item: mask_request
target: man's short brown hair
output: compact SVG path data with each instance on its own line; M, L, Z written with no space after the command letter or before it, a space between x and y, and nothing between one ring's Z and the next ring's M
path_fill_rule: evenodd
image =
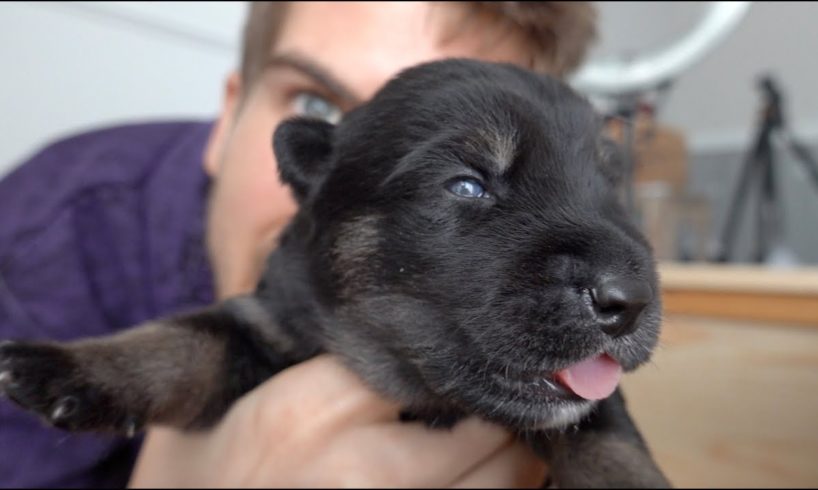
M546 72L559 76L567 75L581 64L589 47L596 37L596 10L590 2L491 2L473 1L469 2L439 2L448 5L463 5L467 16L475 14L487 17L499 26L520 31L531 49L530 68ZM245 86L252 85L263 70L271 48L276 41L286 16L286 10L289 2L250 2L243 38L241 61L241 76Z

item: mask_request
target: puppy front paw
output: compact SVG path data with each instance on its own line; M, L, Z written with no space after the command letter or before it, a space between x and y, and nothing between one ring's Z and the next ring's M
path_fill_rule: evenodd
M53 344L21 342L3 342L0 346L0 392L22 408L38 414L49 424L62 429L72 431L111 431L132 435L140 428L139 420L122 407L118 407L115 399L85 373L69 348Z

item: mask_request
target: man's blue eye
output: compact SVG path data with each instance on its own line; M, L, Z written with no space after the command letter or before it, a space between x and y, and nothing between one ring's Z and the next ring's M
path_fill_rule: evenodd
M343 114L342 110L336 105L321 96L307 92L302 92L297 94L293 101L295 114L320 119L335 124L339 122Z
M448 185L448 190L458 196L469 198L486 198L490 197L488 193L483 186L478 180L471 178L463 178L454 181Z

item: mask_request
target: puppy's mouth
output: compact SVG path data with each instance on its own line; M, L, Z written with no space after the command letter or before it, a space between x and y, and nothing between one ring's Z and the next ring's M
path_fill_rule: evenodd
M618 362L608 355L604 353L580 361L555 372L520 371L514 372L508 370L503 373L496 373L495 378L503 385L524 396L538 398L542 397L569 400L598 400L606 398L614 392L619 383L622 373L622 367Z

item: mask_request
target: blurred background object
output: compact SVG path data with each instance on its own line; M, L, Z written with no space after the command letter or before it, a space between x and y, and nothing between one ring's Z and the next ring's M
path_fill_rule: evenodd
M635 113L635 199L656 202L658 188L653 182L669 183L671 190L665 193L665 225L659 232L647 221L645 229L663 259L685 261L718 256L732 196L738 187L742 168L756 138L759 103L757 81L762 74L773 73L787 97L787 113L791 132L812 155L818 151L818 97L815 93L818 71L810 66L810 46L818 45L818 33L810 19L818 18L817 4L754 2L714 44L685 69L677 72L667 83L643 92ZM656 58L698 30L716 2L598 2L601 37L585 66ZM809 181L809 172L792 152L784 150L777 141L775 170L783 225L780 250L787 250L800 264L818 264L818 198ZM757 262L757 243L763 234L753 211L759 207L758 193L748 192L742 207L747 210L737 218L730 262ZM600 90L588 90L601 107L615 113L619 108L599 96ZM655 218L659 211L652 208L645 217L640 209L636 217ZM709 228L703 235L704 221Z
M735 30L746 14L752 2L707 2L698 14L700 18L677 39L660 48L643 43L640 50L611 53L586 62L569 80L572 85L589 96L603 114L612 120L622 122L615 132L623 148L624 185L623 196L626 207L641 224L643 229L654 243L661 259L673 259L680 255L676 239L682 213L675 210L685 202L684 190L678 188L679 180L660 178L655 169L672 168L679 174L685 162L679 162L679 152L660 154L636 153L637 138L643 151L643 140L655 139L659 133L653 120L657 107L656 99L666 96L678 78L715 49ZM662 180L675 185L662 201L637 199L636 193L645 191L634 187L636 165L640 170L639 180L641 185L646 180ZM655 219L649 219L656 211L645 206L664 208L663 202L671 206L664 210L667 218L661 230L654 225ZM644 122L646 114L652 124L646 128L639 122ZM657 185L648 185L648 192L655 195ZM668 232L673 243L666 243Z
M729 262L735 243L739 220L748 196L754 190L758 200L755 216L757 220L754 261L774 266L791 266L800 262L786 240L786 213L780 198L782 189L778 181L782 152L801 165L814 186L816 200L818 197L818 164L809 149L792 134L785 114L784 97L772 75L764 75L757 81L762 101L758 117L756 136L747 155L738 180L733 192L725 223L718 241L719 249L713 259L722 262Z

